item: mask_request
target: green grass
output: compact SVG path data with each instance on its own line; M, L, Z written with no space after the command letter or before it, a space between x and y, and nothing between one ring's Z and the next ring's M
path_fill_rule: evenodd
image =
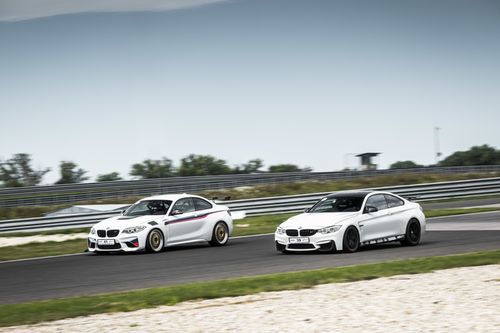
M86 239L73 240L58 242L31 243L23 245L7 247L0 247L0 261L28 258L40 257L54 255L70 254L83 252L86 248ZM287 214L280 214L249 217L234 222L234 227L233 237L238 236L273 233L278 225L290 217L298 213L289 213ZM500 210L500 208L468 208L464 209L429 210L425 212L427 218L454 215L483 212L495 211ZM65 230L67 234L71 230L78 232L87 232L89 228L81 228L77 229L71 229ZM57 231L53 231L47 234L57 234Z
M232 297L270 291L292 290L312 287L319 284L344 282L364 280L403 274L427 273L436 270L468 266L474 266L500 263L500 251L490 251L449 256L441 256L344 267L265 275L207 282L202 282L116 293L59 299L7 305L0 305L0 326L8 326L35 323L95 314L127 311L131 311L163 305L173 305L184 301L225 297Z
M239 236L260 234L274 232L279 224L283 222L287 219L299 213L289 213L287 214L276 214L250 217L240 220L234 220L234 227L233 236Z
M22 245L5 247L0 247L0 261L20 259L58 255L80 253L84 252L86 249L86 239L78 239L76 240L71 240L60 242L54 242L32 243Z
M455 215L467 214L476 213L495 211L496 211L500 210L500 207L478 207L476 208L463 208L445 209L429 210L425 210L425 214L427 218L446 216Z
M401 170L401 173L383 176L374 176L355 178L346 180L326 181L306 181L268 185L245 186L239 188L225 189L210 191L204 191L195 193L209 198L215 197L222 198L229 196L233 199L243 199L287 195L321 192L329 192L343 190L376 187L402 185L448 181L498 177L500 173L475 173L453 174L409 174ZM133 203L141 197L123 197L121 198L88 200L71 204L54 206L44 206L5 208L0 208L0 220L34 217L37 217L49 212L79 204L100 204ZM96 192L96 196L104 195L104 193ZM66 193L69 195L75 195L79 193Z

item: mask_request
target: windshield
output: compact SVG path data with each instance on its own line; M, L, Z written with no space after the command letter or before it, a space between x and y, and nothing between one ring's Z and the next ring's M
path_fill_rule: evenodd
M355 212L360 210L363 202L364 197L348 196L337 196L333 197L327 197L322 199L312 207L309 211L310 213L333 212Z
M141 201L131 206L124 212L123 216L134 216L155 215L165 215L173 201L163 200L144 200L146 201Z

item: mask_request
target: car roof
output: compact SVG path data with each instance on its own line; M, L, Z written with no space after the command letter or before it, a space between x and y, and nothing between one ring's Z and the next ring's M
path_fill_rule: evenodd
M345 191L340 191L332 193L327 196L328 198L337 196L342 195L340 196L353 197L365 197L369 194L374 193L376 192L369 190L349 190Z
M182 198L187 197L196 197L203 198L196 195L186 194L188 193L184 193L180 194L169 194L157 195L144 198L143 198L138 201L153 200L162 200L175 201Z
M385 191L367 190L345 190L347 191L342 191L334 192L328 195L327 197L329 198L334 197L339 195L343 196L352 197L360 197L364 198L369 195L378 194L382 194L396 196L400 198L405 199L404 198L397 194Z

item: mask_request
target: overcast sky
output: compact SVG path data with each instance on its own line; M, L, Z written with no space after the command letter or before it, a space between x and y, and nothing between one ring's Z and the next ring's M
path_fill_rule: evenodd
M383 168L398 160L413 160L422 164L434 163L433 126L441 126L441 149L445 155L484 143L500 147L500 1L423 0L365 1L302 0L168 0L164 1L0 0L0 158L5 160L15 153L24 152L32 154L37 167L51 167L54 171L46 176L45 182L57 181L59 160L72 160L88 171L90 176L116 171L127 177L132 164L150 158L168 157L176 161L190 153L215 155L232 165L261 157L267 165L290 162L322 171L343 169L348 154L370 151L382 152L379 162ZM348 164L354 165L354 159L349 157Z

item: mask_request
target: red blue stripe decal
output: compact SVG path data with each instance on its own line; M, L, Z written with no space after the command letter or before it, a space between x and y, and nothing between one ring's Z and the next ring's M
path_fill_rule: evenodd
M196 220L203 219L212 214L218 213L220 212L224 212L224 210L219 210L221 211L216 211L204 214L199 216L195 216L177 219L178 220L167 221L166 220L165 225L170 224L182 222L184 222Z

